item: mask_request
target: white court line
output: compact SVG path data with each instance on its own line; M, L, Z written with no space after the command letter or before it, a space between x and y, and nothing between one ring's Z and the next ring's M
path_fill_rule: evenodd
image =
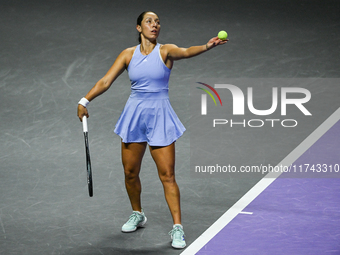
M252 215L254 213L252 212L245 212L243 211L238 214L245 214Z
M203 247L218 233L233 219L239 214L242 213L243 209L249 204L272 183L275 179L279 177L281 173L277 173L273 172L268 174L263 178L227 211L214 223L203 233L190 245L180 254L183 255L191 255L195 254ZM294 162L308 149L323 135L338 121L340 120L340 108L339 108L327 119L314 131L300 144L279 163L278 166L289 166Z

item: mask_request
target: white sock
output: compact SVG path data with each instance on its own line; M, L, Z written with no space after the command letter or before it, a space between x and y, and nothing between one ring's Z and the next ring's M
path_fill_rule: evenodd
M183 230L183 226L180 224L174 224L173 227L174 229L176 226L180 226Z

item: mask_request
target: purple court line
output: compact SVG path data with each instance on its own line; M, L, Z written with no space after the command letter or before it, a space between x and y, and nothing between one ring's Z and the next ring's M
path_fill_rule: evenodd
M243 210L273 182L279 177L280 173L272 173L274 174L269 174L261 180L249 191L232 207L225 213L210 227L200 236L185 250L180 254L184 255L191 254L189 255L195 254L200 251L200 252L204 252L202 248L220 232L229 223L237 216L250 216L248 215L239 215ZM311 134L295 149L284 159L277 165L289 165L293 163L336 123L337 123L340 118L340 108L336 111L322 124ZM219 254L215 252L213 253L198 253L201 254ZM241 252L237 254L246 254ZM220 254L222 254L228 254L224 252ZM226 233L229 235L232 233ZM223 240L222 243L226 243ZM266 253L260 253L263 254L268 254Z

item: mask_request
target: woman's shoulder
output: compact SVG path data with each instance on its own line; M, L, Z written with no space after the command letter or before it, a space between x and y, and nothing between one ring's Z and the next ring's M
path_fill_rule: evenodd
M121 52L117 58L117 60L120 60L124 62L126 67L127 66L128 66L130 61L131 61L133 55L135 50L137 47L138 46L135 46L127 48Z
M174 44L161 44L160 46L160 50L162 53L163 51L166 56L169 52L171 50L175 48L178 48L178 46Z
M121 59L124 63L126 68L128 67L131 60L135 51L135 50L138 46L139 45L127 48L121 52L119 56L118 55L118 59Z
M160 48L163 49L168 49L177 48L178 46L174 44L160 44Z
M134 52L138 45L136 46L135 46L127 48L120 53L126 55L131 55L132 56Z

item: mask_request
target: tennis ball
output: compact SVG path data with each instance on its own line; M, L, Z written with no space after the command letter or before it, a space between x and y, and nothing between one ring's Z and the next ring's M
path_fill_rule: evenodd
M226 40L228 36L227 32L222 30L222 32L221 30L218 34L218 38L222 40Z

